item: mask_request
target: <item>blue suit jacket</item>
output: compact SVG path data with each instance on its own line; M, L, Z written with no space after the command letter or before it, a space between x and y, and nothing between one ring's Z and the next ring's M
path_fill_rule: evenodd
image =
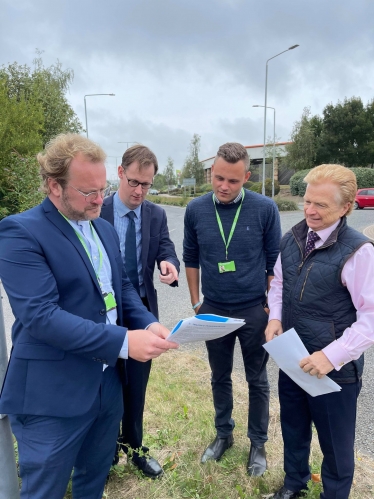
M0 413L69 417L83 414L89 410L98 392L102 377L103 363L114 367L126 334L126 328L107 324L105 306L97 279L90 261L73 228L59 213L51 201L47 197L42 204L26 212L5 218L0 224L0 275L16 319L12 329L13 348L0 399ZM113 227L102 219L96 219L93 224L105 248L111 263L113 287L117 302L118 324L133 329L143 328L155 321L155 317L146 310L123 269L118 237Z
M141 218L142 222L141 228L142 244L142 250L141 254L142 264L143 278L146 294L151 312L158 318L157 294L154 286L153 279L155 263L159 266L161 261L167 261L173 264L179 272L180 264L176 254L174 244L170 239L165 210L159 206L146 200L142 204ZM102 217L114 226L113 195L104 199L104 201L101 212ZM178 281L174 281L170 286L178 286Z

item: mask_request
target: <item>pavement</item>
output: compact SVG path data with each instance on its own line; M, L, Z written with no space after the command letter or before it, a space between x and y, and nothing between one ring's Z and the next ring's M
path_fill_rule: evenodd
M168 225L171 239L175 242L177 255L181 261L181 270L178 288L171 288L159 282L157 268L155 272L155 286L158 292L158 298L160 314L160 321L170 329L182 318L190 317L193 313L191 305L182 257L183 229L183 223L185 208L170 206L164 206L168 219ZM356 435L356 446L359 451L374 457L374 417L372 407L374 396L374 347L365 352L365 367L363 379L363 387L358 402L357 430ZM374 209L354 210L348 218L348 224L357 230L364 233L370 238L374 240ZM11 326L14 320L8 300L4 290L0 288L3 299L5 325L9 354L11 342ZM303 218L303 210L292 212L281 212L280 215L283 234ZM278 367L270 360L268 364L268 372L272 395L277 396ZM234 369L243 376L243 383L245 379L240 347L235 350ZM205 346L200 343L181 347L184 350L193 351L207 360ZM209 378L205 382L210 383Z

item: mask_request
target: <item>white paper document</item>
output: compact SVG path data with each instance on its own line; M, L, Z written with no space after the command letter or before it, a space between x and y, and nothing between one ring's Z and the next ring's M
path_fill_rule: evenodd
M327 376L320 379L316 376L312 376L308 373L306 373L300 368L299 363L302 359L310 355L301 340L296 331L292 328L269 342L263 345L265 349L274 360L280 369L284 372L297 384L304 390L313 397L333 392L340 391L341 387Z
M212 314L200 314L180 321L173 329L167 339L176 343L180 344L199 341L207 341L219 338L232 332L244 325L245 323L244 319L238 319L225 317Z

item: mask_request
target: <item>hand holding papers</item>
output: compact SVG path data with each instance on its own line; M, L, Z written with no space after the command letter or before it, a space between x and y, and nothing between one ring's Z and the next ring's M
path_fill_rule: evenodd
M278 337L263 345L266 351L270 354L281 370L285 372L292 380L313 397L341 390L340 386L332 380L326 376L321 379L304 372L299 365L300 360L310 355L309 354L294 328L290 329Z
M193 317L181 320L173 329L170 334L166 339L174 342L180 344L198 341L206 341L219 338L238 329L245 323L243 319L237 319L220 316L212 314L201 314Z

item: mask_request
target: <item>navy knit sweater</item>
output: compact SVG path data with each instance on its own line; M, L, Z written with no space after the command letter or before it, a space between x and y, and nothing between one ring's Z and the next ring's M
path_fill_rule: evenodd
M228 249L228 261L235 260L236 272L218 273L218 262L226 262L225 246L219 230L211 192L190 202L186 208L183 250L183 258L186 267L201 268L202 292L206 303L217 308L237 309L254 306L264 301L267 287L267 275L273 275L273 268L278 255L281 232L279 214L276 204L270 199L254 192L245 190L245 196L235 230ZM223 226L226 242L239 204L216 204L217 209Z

